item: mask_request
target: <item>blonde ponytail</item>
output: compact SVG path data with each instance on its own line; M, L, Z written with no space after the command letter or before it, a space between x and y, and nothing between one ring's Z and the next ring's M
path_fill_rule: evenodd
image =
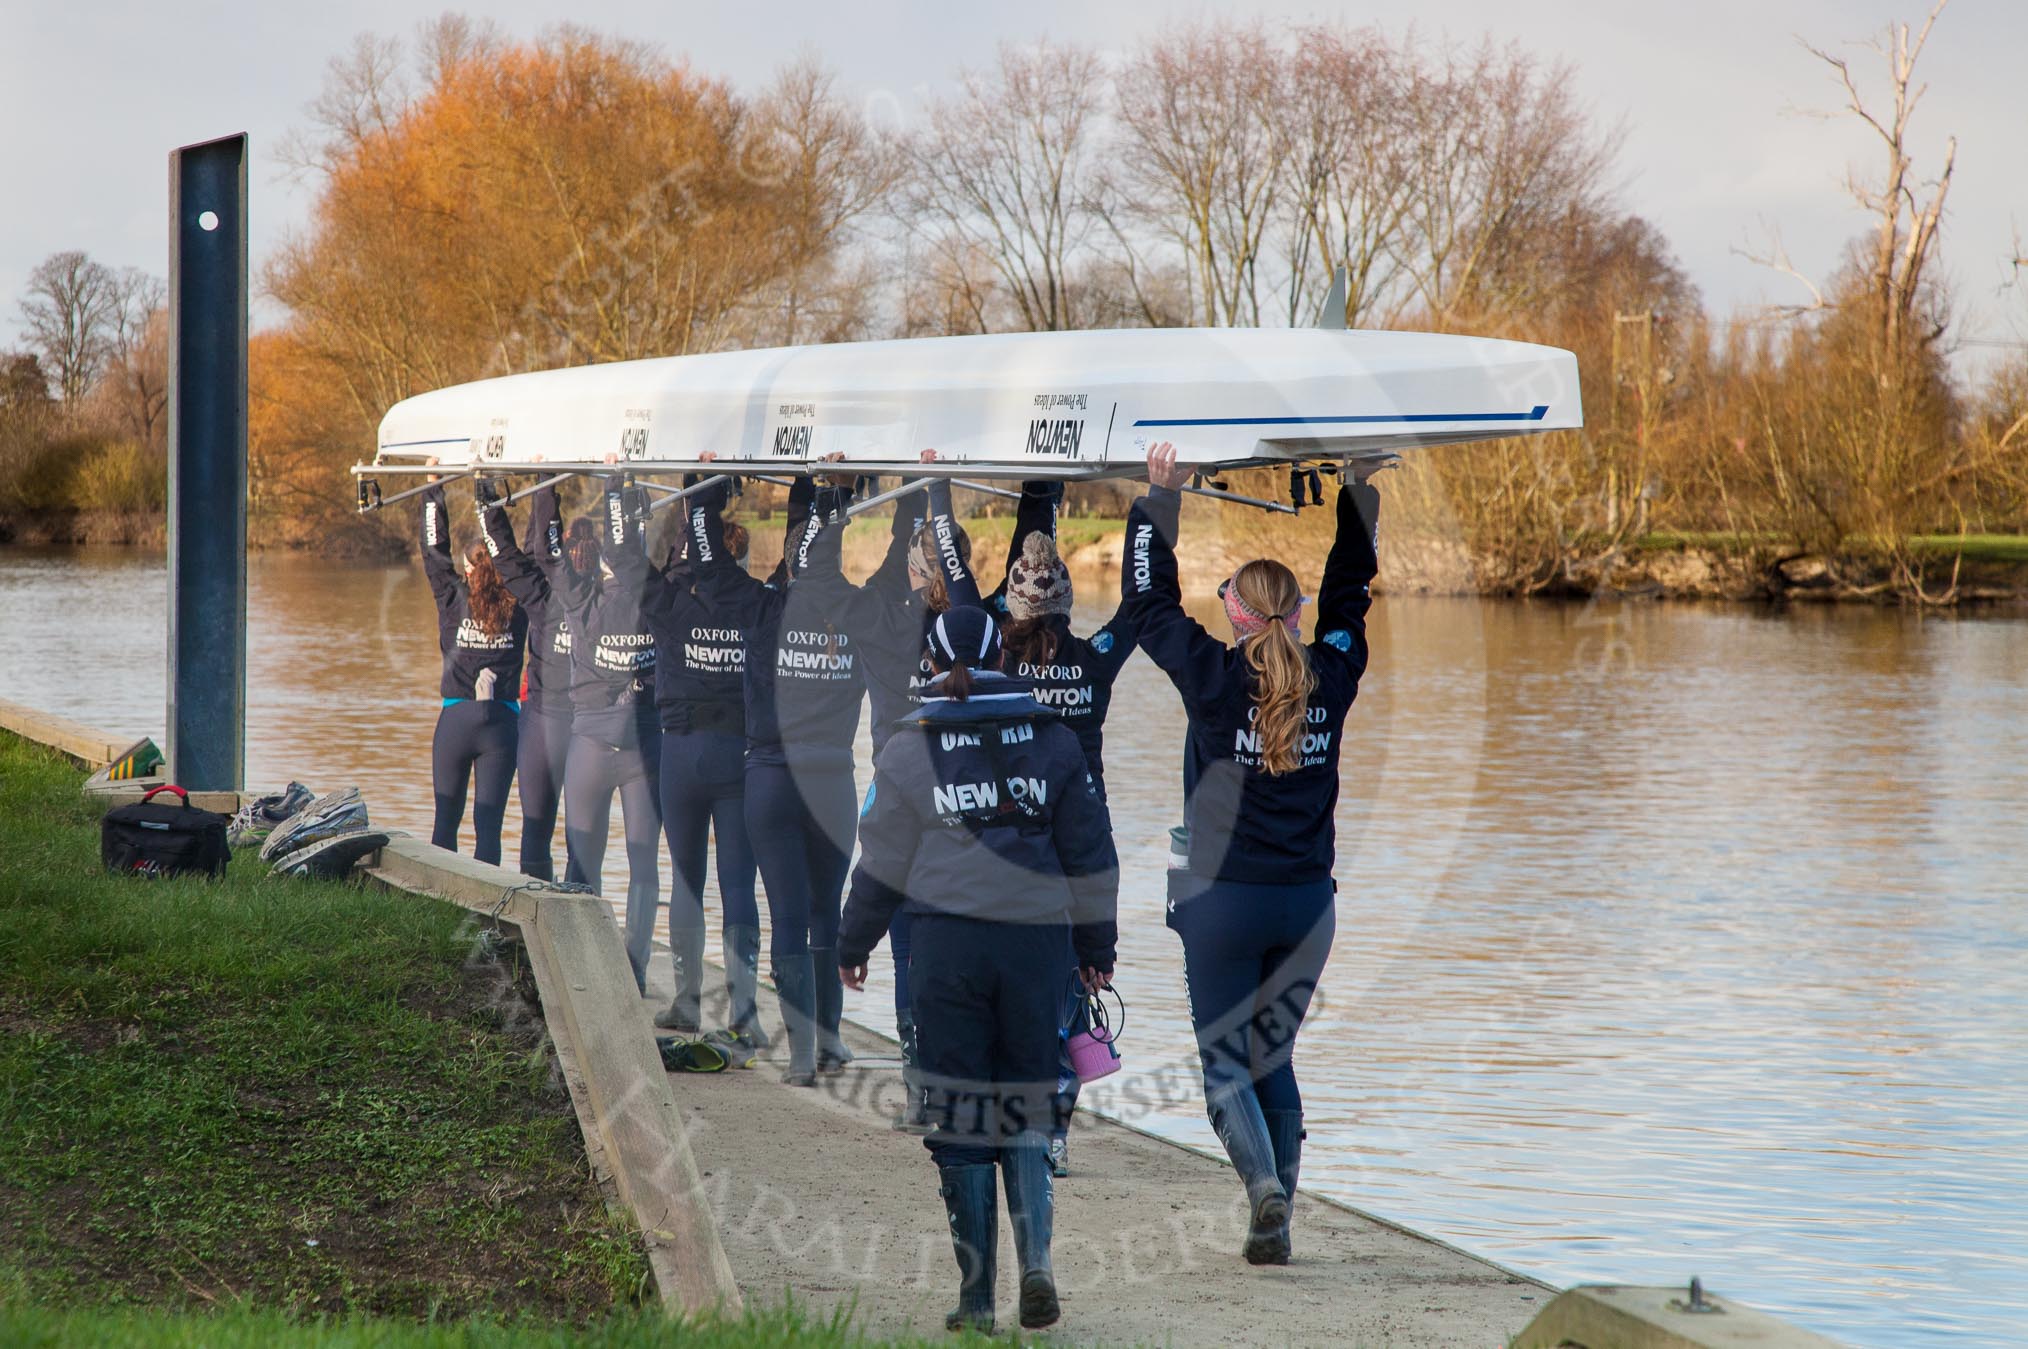
M1302 599L1294 573L1279 562L1263 559L1244 564L1231 581L1245 607L1271 619L1262 629L1245 638L1241 649L1254 682L1255 728L1260 746L1262 768L1270 775L1282 775L1300 768L1308 702L1317 685L1307 652L1283 620L1297 611Z

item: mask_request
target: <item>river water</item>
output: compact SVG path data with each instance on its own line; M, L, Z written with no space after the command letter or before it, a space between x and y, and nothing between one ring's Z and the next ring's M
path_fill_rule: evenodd
M1394 598L1373 612L1375 663L1348 726L1339 827L1339 940L1299 1060L1311 1130L1303 1183L1551 1282L1677 1283L1699 1274L1708 1286L1857 1345L2020 1345L2028 1308L2028 626L2016 618L1831 608L1790 611L1654 604L1575 606ZM249 778L364 787L376 821L428 834L437 659L431 602L418 572L261 555L250 570ZM1123 864L1121 984L1131 1005L1125 1072L1087 1100L1164 1135L1216 1150L1194 1094L1179 948L1161 920L1166 828L1178 818L1181 715L1165 678L1136 658L1114 696L1106 761ZM0 551L0 696L139 736L163 726L164 564L137 553ZM1112 579L1080 576L1080 630L1105 618ZM851 1016L891 1028L885 989L847 1004Z

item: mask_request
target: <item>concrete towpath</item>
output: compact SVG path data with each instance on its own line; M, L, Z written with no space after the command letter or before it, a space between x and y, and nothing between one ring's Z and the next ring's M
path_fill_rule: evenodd
M1072 1176L1058 1183L1054 1257L1065 1314L1038 1342L1113 1345L1308 1345L1500 1349L1550 1300L1554 1290L1432 1241L1301 1193L1294 1209L1294 1262L1286 1268L1254 1269L1238 1255L1245 1217L1244 1197L1227 1164L1080 1111L1072 1125ZM890 1130L901 1092L894 1042L848 1023L845 1037L859 1061L815 1090L786 1088L779 1080L779 1059L764 1058L753 1070L708 1075L674 1074L672 1083L724 1244L749 1305L778 1305L786 1293L820 1315L849 1304L869 1333L938 1336L955 1291L956 1271L933 1165L919 1138ZM1012 1235L1003 1211L999 1274L1000 1327L1014 1328ZM658 1009L670 999L670 961L656 950L649 1001ZM772 995L762 989L764 1024L772 1031L782 1025ZM724 985L714 969L706 987L715 996Z

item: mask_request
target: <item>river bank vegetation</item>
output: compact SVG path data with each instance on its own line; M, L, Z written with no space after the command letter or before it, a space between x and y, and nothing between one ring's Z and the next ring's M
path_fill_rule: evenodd
M1774 235L1764 261L1791 276L1796 304L1713 314L1683 274L1661 223L1627 210L1619 130L1575 99L1569 68L1520 46L1446 42L1381 29L1220 21L1160 33L1114 55L1067 43L1005 49L907 118L890 98L848 99L834 74L806 59L755 91L710 76L707 52L675 57L644 44L567 27L526 42L452 16L405 40L366 36L336 61L288 156L317 193L309 220L261 266L260 283L286 317L254 338L250 355L253 532L261 543L400 548L401 520L354 517L347 465L369 454L378 417L400 397L449 383L530 369L759 345L992 331L1316 323L1341 265L1348 323L1533 339L1576 351L1584 383L1584 431L1420 452L1391 474L1387 571L1394 588L1495 593L1826 593L1937 603L2021 589L2018 554L1974 539L2019 537L2028 518L2028 353L1967 369L1941 243L1956 143L1916 117L1934 14L1858 48L1803 48L1793 97L1866 127L1874 157L1853 171L1854 242L1834 275L1795 276ZM0 513L25 538L36 520L160 512L159 315L142 322L50 261L23 310L103 313L96 341L43 340L12 360L0 405ZM1074 511L1119 516L1125 489L1078 488Z

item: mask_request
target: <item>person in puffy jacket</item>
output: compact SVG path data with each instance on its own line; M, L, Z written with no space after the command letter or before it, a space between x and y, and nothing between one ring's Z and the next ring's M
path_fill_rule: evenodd
M1149 492L1129 512L1122 575L1123 596L1145 652L1172 679L1186 711L1187 866L1170 872L1167 924L1180 936L1210 1119L1247 1191L1251 1220L1243 1255L1254 1264L1287 1263L1290 1257L1289 1214L1300 1166L1303 1109L1292 1062L1294 1043L1327 959L1335 930L1335 819L1343 727L1368 661L1366 621L1377 563L1374 532L1379 495L1361 476L1337 494L1337 536L1323 567L1313 642L1299 641L1303 597L1293 572L1270 558L1247 562L1219 590L1236 643L1216 638L1183 611L1175 552L1182 486L1191 475L1165 442L1148 453Z
M1005 1186L1020 1265L1020 1320L1026 1328L1046 1327L1060 1316L1050 1252L1054 1197L1045 1148L1054 1105L1065 948L1074 947L1086 989L1107 983L1115 966L1117 867L1109 817L1075 736L1031 696L1025 682L1000 674L1000 634L981 608L953 607L930 624L932 676L920 704L880 751L838 942L841 981L863 989L868 960L899 909L912 915L916 1033L935 1126L925 1141L937 1166L960 1275L959 1305L947 1315L947 1325L992 1330L998 1220L996 1179Z

